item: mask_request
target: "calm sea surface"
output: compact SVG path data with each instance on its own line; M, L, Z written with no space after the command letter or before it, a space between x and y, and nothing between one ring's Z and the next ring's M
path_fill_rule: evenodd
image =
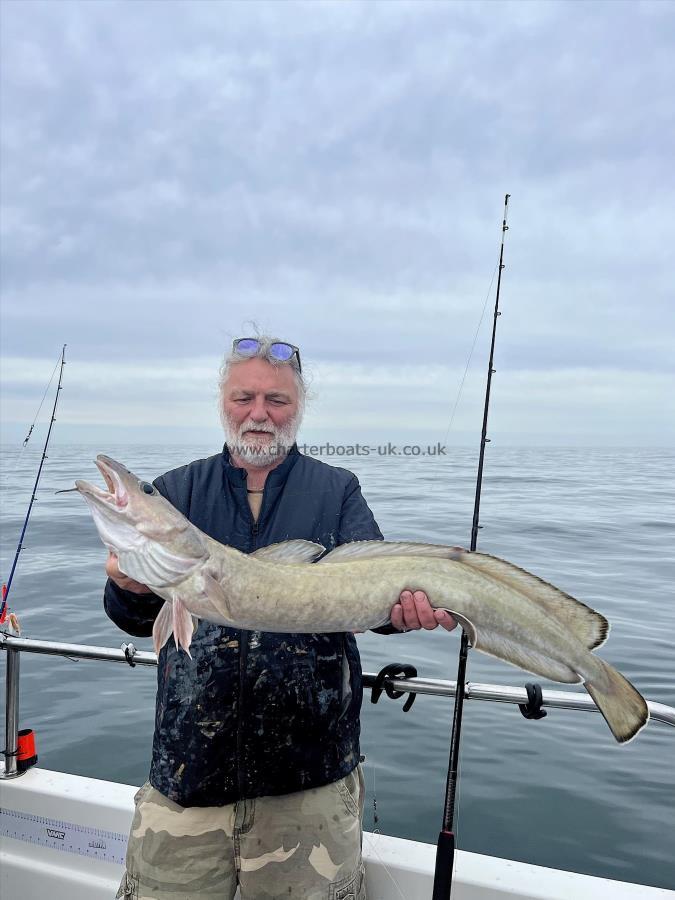
M675 729L653 722L629 746L617 746L600 715L553 709L543 721L526 721L514 705L465 703L457 829L461 849L675 889L673 841L675 830ZM601 654L635 683L648 699L675 706L675 452L663 450L499 450L489 452L484 483L479 548L525 567L601 611L612 623L611 635ZM184 462L213 453L216 447L104 447L52 446L11 593L11 605L19 615L24 636L115 647L127 638L105 615L101 602L104 552L85 504L77 494L53 495L56 489L72 486L75 477L101 482L91 459L102 449L148 479ZM21 726L36 729L41 767L139 785L148 775L154 707L155 669L27 655L21 660ZM375 793L381 832L435 843L442 815L452 703L441 698L419 697L409 714L385 697L377 706L364 703L362 748L367 757L366 829L372 830ZM468 545L475 480L475 453L461 448L445 458L361 458L350 463L386 537ZM370 634L359 637L365 671L375 671L390 661L410 661L423 676L455 679L459 636L436 632L386 637ZM39 460L39 449L3 448L1 498L2 578L7 578ZM523 685L529 675L474 652L469 658L469 681ZM139 649L151 649L149 640L133 639Z

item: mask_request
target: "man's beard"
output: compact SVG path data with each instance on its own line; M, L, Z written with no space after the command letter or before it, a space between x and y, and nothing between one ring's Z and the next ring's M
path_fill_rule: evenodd
M270 423L260 424L248 419L238 427L225 413L222 417L226 443L231 455L237 457L248 465L258 468L266 468L280 461L286 456L294 444L300 423L300 416L296 415L281 427L276 427ZM253 431L263 431L271 436L268 438L260 438L255 435L244 433Z

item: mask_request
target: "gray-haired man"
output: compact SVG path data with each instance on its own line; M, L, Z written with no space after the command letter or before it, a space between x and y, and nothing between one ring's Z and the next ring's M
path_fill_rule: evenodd
M192 660L168 642L160 653L153 757L149 780L138 792L120 897L204 900L231 900L238 885L243 900L291 897L295 900L366 900L361 849L362 780L359 765L359 715L362 695L361 668L353 634L276 634L240 631L201 621L191 644ZM227 442L222 453L167 473L156 480L156 487L197 526L217 540L247 552L278 541L301 537L331 547L351 541L382 538L353 474L300 454L294 442L304 409L305 390L298 347L275 339L261 337L237 339L220 375L220 409ZM163 601L120 572L114 555L107 563L106 611L121 628L134 635L149 635ZM432 610L423 592L405 591L391 610L392 631L456 625L447 613Z

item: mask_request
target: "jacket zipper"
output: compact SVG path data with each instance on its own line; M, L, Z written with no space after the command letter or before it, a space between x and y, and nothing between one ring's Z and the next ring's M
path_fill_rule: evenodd
M244 690L247 664L249 632L241 630L239 664L239 706L237 724L237 780L240 799L244 797L245 791L245 781L242 763L243 759L243 732L242 723L244 719ZM252 548L249 552L253 552L257 547L257 539L260 529L259 524L253 521L251 527Z

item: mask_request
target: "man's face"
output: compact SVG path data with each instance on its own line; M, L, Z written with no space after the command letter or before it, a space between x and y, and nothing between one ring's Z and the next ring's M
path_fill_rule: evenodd
M263 359L255 358L233 364L223 390L223 419L228 447L234 456L250 465L266 467L280 460L294 442L299 424L299 394L295 375L289 365L273 365Z

